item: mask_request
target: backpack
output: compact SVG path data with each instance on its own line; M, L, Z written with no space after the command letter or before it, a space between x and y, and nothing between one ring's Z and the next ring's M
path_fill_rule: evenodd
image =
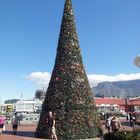
M121 128L120 127L120 124L118 119L114 119L116 120L112 120L112 126L114 130L117 129Z
M119 125L118 122L114 122L114 129L119 129Z

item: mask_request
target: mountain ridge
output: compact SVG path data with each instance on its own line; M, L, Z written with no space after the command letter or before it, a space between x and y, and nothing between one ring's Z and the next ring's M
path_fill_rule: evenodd
M98 83L98 85L97 86L92 88L93 93L95 97L133 97L140 96L140 79L135 80L122 81L108 82L109 81Z

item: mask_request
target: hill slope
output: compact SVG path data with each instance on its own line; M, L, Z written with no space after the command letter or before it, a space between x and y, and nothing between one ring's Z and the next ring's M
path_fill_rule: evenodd
M107 97L111 96L114 97L114 96L117 97L125 97L125 96L129 97L140 96L140 79L138 80L125 81L109 82L104 82L100 83L95 87L92 88L93 92L96 97L104 96Z

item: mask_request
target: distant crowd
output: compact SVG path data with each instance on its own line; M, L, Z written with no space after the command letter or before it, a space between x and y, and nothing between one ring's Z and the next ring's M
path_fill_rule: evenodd
M120 130L121 126L121 122L118 116L109 114L105 114L103 111L101 114L101 120L104 120L105 124L105 128L107 129L109 133L112 132L118 132ZM135 125L137 118L138 117L134 114L130 112L130 113L127 114L126 119L129 120L130 124L130 126L134 127L133 126Z

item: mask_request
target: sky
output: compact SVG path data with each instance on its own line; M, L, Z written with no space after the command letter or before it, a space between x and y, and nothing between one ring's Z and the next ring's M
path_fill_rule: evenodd
M4 100L16 98L21 98L21 94L24 99L31 99L34 97L36 89L46 88L49 81L54 64L61 22L65 0L0 0L0 100ZM91 87L96 86L99 82L106 81L112 81L127 80L140 79L140 69L134 65L133 61L140 53L140 0L72 0L75 17L76 26L79 40L80 47L85 69L88 76Z

